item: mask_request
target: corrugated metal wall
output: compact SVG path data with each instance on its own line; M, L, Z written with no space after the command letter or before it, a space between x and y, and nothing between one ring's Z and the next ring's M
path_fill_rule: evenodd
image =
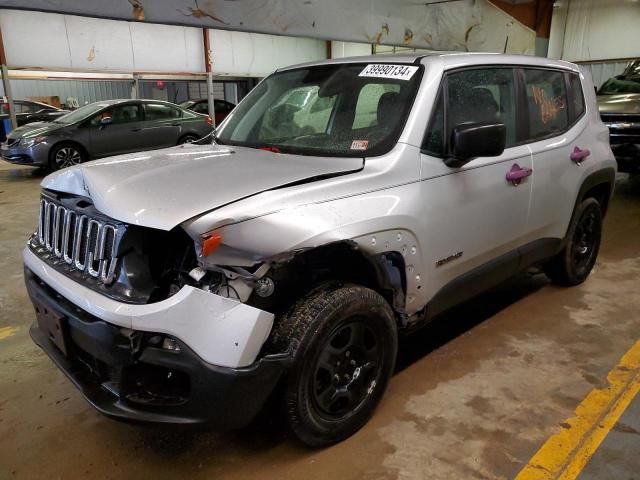
M26 99L39 96L58 96L63 104L71 97L76 98L80 106L85 104L103 100L122 98L130 98L132 82L128 81L78 80L44 80L12 79L11 83L14 99ZM141 80L139 84L140 89L139 98L145 98L169 101L178 103L190 99L207 98L206 81L164 81L163 88L158 88L156 81ZM216 82L214 86L214 98L225 99L224 83ZM0 81L0 95L4 95L4 89Z
M14 99L25 99L35 96L59 96L61 103L66 103L67 98L72 97L77 99L80 105L97 101L118 98L130 98L131 94L131 82L125 81L79 80L42 80L12 79L11 83ZM4 96L4 89L0 82L0 91Z

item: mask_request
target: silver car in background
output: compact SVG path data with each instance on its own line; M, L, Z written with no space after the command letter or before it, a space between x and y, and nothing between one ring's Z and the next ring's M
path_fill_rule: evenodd
M1 147L2 158L10 163L43 167L54 170L71 166L93 159L114 155L168 147L195 141L209 134L213 130L211 118L187 110L171 103L152 100L111 100L93 103L82 107L51 122L36 122L18 128L11 132Z

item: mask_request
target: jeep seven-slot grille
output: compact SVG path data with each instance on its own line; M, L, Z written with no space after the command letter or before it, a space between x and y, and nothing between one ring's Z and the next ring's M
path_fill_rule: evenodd
M38 228L36 235L37 242L50 254L63 261L70 266L95 278L107 284L111 283L115 278L115 272L117 264L116 245L118 230L115 226L80 213L42 197L40 204L40 208Z

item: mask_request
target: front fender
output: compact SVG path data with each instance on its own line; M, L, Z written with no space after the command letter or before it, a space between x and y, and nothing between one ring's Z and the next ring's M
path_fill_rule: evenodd
M387 252L397 252L403 256L406 270L407 294L405 301L407 313L412 314L419 310L426 302L422 295L425 280L422 249L419 239L423 225L416 210L420 200L420 183L416 182L362 195L289 208L249 220L228 225L216 230L223 238L220 248L201 261L205 268L224 265L249 267L258 263L286 258L300 251L316 248L336 242L349 241L371 257Z

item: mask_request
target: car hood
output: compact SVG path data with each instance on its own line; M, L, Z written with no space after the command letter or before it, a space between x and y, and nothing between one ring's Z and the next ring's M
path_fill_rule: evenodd
M600 113L640 114L640 94L615 94L613 95L599 95L597 98L598 102L598 106Z
M265 191L334 176L356 172L362 169L364 160L360 158L315 157L274 153L257 149L216 145L197 146L188 144L167 149L116 156L61 170L46 177L41 184L42 188L90 197L98 210L106 215L122 222L166 230L198 215Z
M34 122L22 126L12 130L8 136L11 139L16 139L26 137L33 137L47 135L65 126L66 125L47 122Z

